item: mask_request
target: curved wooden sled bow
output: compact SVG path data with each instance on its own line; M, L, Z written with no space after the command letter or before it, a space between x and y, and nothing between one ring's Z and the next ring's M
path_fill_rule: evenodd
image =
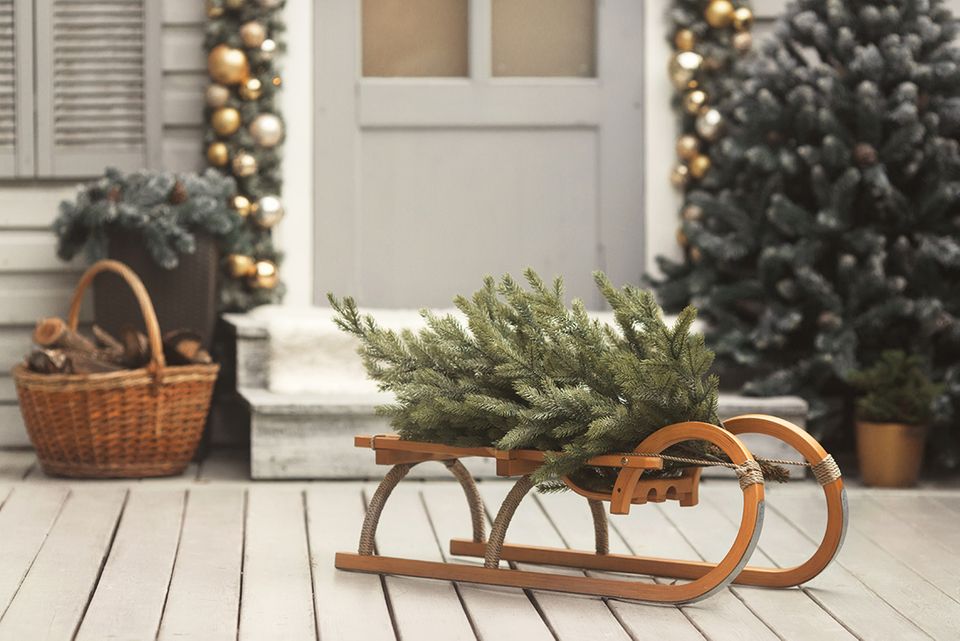
M355 437L356 446L374 449L377 464L392 465L371 500L362 528L358 553L337 553L335 563L338 569L577 593L660 603L690 603L707 597L733 583L771 587L791 587L810 580L827 566L841 546L847 525L847 504L841 475L831 456L808 433L785 420L765 415L746 415L726 420L723 428L703 422L684 422L662 428L640 443L633 454L595 456L587 464L621 469L611 494L588 491L565 479L570 488L587 498L594 524L597 549L593 552L509 544L504 542L513 513L533 486L531 475L544 462L544 452L529 450L504 451L493 448L464 448L400 440L397 436ZM672 445L689 440L706 440L724 451L739 479L744 501L740 527L730 551L717 563L609 554L604 501L610 501L612 514L628 514L631 505L677 499L681 506L696 506L700 467L687 468L678 479L643 479L643 471L664 465L660 453ZM416 560L374 555L374 539L379 518L391 492L413 466L425 461L442 461L463 487L471 513L473 530L472 540L455 539L450 542L450 554L485 558L483 566ZM827 525L819 547L808 560L793 568L770 568L746 566L759 538L764 514L764 487L758 464L737 436L748 433L764 434L787 443L802 455L823 489L827 504ZM520 477L499 508L488 539L484 535L484 510L474 480L458 459L472 456L496 459L498 476ZM675 584L650 584L612 578L570 576L500 567L500 560L679 578L690 582Z

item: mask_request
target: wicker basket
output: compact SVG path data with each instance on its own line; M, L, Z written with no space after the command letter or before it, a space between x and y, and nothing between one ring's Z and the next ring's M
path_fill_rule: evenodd
M102 260L90 267L78 284L71 303L68 320L69 327L76 329L83 295L95 276L103 272L115 272L130 286L138 302L145 321L152 357L146 368L98 374L38 374L19 364L13 371L24 421L42 467L49 474L77 477L140 477L173 475L182 472L194 455L201 437L219 365L166 366L163 353L160 329L152 303L143 284L132 270L117 261Z

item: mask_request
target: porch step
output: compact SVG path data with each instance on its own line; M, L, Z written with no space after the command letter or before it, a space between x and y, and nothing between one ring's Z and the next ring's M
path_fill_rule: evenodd
M383 475L384 469L375 465L370 451L353 447L353 436L357 434L380 434L393 432L386 419L375 414L375 406L383 401L382 396L349 396L314 393L284 394L263 389L243 388L239 392L249 405L251 416L251 474L254 479L292 479L375 478ZM720 416L724 418L751 413L773 414L804 427L807 411L807 403L798 397L751 398L733 394L720 394ZM756 455L779 458L798 458L797 454L789 447L770 438L757 435L745 435L744 442ZM495 474L493 462L487 459L468 459L463 462L477 478L493 478ZM445 477L449 473L440 465L419 465L410 472L413 477ZM727 471L716 470L719 476ZM704 470L708 475L715 470Z

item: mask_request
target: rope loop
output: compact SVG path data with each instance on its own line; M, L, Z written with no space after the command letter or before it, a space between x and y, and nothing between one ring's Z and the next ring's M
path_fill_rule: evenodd
M755 460L749 459L742 464L733 466L733 468L737 475L739 482L740 488L744 490L753 485L758 484L763 484L764 479L760 465Z

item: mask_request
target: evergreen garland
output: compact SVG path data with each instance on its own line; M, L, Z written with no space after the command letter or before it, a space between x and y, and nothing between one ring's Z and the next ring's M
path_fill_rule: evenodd
M583 470L585 460L600 454L631 451L647 436L666 425L693 419L717 424L717 377L706 374L714 358L701 337L688 331L697 314L693 308L683 310L673 328L667 327L652 293L629 286L617 290L601 272L595 275L596 284L615 313L617 329L591 319L580 300L567 308L560 279L548 287L533 270L526 270L527 289L506 275L498 282L489 277L471 298L457 297L454 302L466 318L466 327L455 317L422 312L428 326L418 333L381 329L372 317L361 315L353 299L328 298L338 314L336 324L361 340L360 353L370 376L395 396L395 403L378 408L404 439L464 446L494 446L504 449L530 448L552 452L534 480L548 483L569 474L596 476L599 470ZM715 456L716 452L702 442L675 446L684 452Z
M713 169L686 197L683 231L700 259L678 263L661 257L659 264L666 276L658 285L660 300L668 310L691 303L701 308L709 322L708 339L722 363L748 368L753 378L745 390L758 394L798 393L811 401L811 429L819 437L851 417L852 393L846 375L861 364L875 361L884 349L898 348L920 357L945 390L935 403L935 424L947 429L960 423L960 168L960 53L957 22L939 0L800 0L791 5L758 56L746 59L738 70L739 87L723 107L730 133L712 151ZM940 428L938 453L946 464L955 464L956 434Z
M223 242L232 237L237 226L237 219L227 206L227 200L236 192L233 180L211 170L202 175L143 171L125 174L111 168L100 179L79 187L74 201L62 201L53 229L58 238L57 254L62 260L70 260L83 250L90 263L108 256L108 234L112 229L136 232L142 239L146 250L157 264L167 270L178 266L180 254L192 254L196 247L195 233L206 233Z

